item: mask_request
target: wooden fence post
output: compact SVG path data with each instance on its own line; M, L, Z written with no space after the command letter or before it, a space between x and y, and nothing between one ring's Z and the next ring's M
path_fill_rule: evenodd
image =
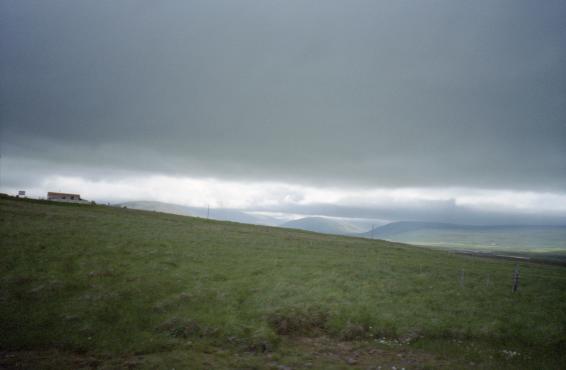
M516 292L518 290L519 282L519 265L517 262L513 275L513 281L512 292Z

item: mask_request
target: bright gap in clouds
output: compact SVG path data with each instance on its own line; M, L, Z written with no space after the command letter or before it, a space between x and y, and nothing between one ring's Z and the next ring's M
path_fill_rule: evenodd
M290 216L289 208L306 209L312 205L330 205L338 207L356 207L361 209L382 208L400 208L421 209L437 203L449 207L462 207L473 210L492 212L506 212L533 214L551 213L563 215L566 211L566 195L561 194L482 189L450 188L398 188L394 189L382 188L325 188L275 182L242 182L205 178L178 177L159 175L136 176L99 180L68 176L49 176L44 178L33 187L25 189L30 197L45 197L48 191L57 191L79 193L85 199L112 203L137 200L150 200L199 207L233 208L252 211L277 212L284 208ZM3 187L1 191L13 194L21 189L13 187Z

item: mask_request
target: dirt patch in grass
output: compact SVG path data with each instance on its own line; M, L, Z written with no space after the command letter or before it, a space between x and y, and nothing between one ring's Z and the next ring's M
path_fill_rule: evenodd
M489 368L511 369L522 368L539 368L533 365L525 366L519 361L512 362L513 352L501 351L501 360L476 359L472 360L465 354L461 353L456 356L448 356L407 345L395 345L381 344L376 340L343 341L327 336L310 337L300 336L284 336L278 346L272 351L265 347L265 343L258 341L255 349L232 344L221 345L207 340L195 338L166 349L139 354L106 355L102 353L69 351L58 349L52 349L29 351L0 351L0 369L155 369L159 368L168 369L259 369L296 370L302 369L323 370L351 370L420 369L466 369ZM541 368L561 368L541 366Z
M370 336L371 334L367 325L366 326L362 325L349 323L341 330L340 335L340 339L348 341L366 338Z
M299 337L289 338L288 346L307 355L303 360L313 368L324 368L330 364L344 364L343 368L362 369L391 369L393 366L398 369L412 369L433 368L437 369L448 368L453 368L448 361L444 360L433 354L405 347L398 347L390 348L378 345L369 341L339 341L329 337ZM303 368L297 364L288 364L292 368Z
M291 308L281 310L268 314L267 321L270 327L279 335L303 335L314 336L319 335L325 332L328 319L328 313L317 307L310 307L305 309Z
M4 351L0 352L0 369L35 369L39 368L46 369L94 369L98 368L104 359L99 358L89 355L69 352L52 349L53 350L31 351Z

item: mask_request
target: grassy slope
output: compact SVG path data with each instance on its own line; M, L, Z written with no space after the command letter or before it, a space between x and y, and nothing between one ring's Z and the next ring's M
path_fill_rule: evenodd
M566 333L566 268L531 264L521 264L521 290L513 295L510 290L514 262L480 259L374 240L342 237L108 207L55 204L1 198L0 205L0 337L0 366L12 367L21 362L32 367L60 367L239 368L355 368L382 365L412 368L475 368L472 364L489 368L566 368L564 353ZM460 283L460 270L465 270L463 288ZM519 355L506 354L503 350L517 351Z

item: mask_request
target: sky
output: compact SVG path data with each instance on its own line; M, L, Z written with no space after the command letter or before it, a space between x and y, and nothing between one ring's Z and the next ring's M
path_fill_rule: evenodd
M79 192L85 198L105 202L144 200L293 214L372 218L382 220L416 220L484 224L566 224L566 5L565 1L480 0L472 2L447 0L404 1L266 0L165 1L22 1L0 1L0 103L0 192L12 193L26 189L31 196L42 197L48 191Z

